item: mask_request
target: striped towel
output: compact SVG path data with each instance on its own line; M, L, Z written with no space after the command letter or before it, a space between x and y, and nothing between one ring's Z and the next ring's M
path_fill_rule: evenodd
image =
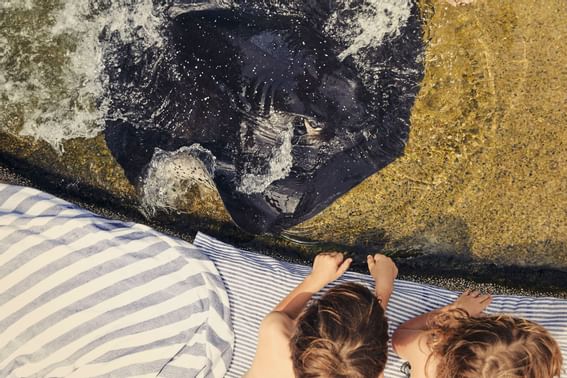
M266 256L240 250L203 234L199 233L194 242L215 264L221 275L229 296L235 340L233 359L226 377L241 377L250 366L254 356L260 322L310 271L310 267L282 262ZM567 301L553 298L538 298L515 296L495 296L493 302L487 309L487 313L508 313L534 321L546 327L559 343L565 360L567 360ZM390 334L403 322L423 313L450 303L457 298L458 293L432 286L405 281L397 280L393 294L390 300L387 315L389 320ZM384 377L406 377L401 372L402 362L390 347L390 351ZM336 282L355 281L372 288L374 283L370 276L352 272L348 272Z
M231 360L233 341L228 298L221 279L213 263L197 249L184 241L163 235L146 226L105 219L48 194L33 189L0 184L0 377L126 377L130 376L199 377L223 377Z

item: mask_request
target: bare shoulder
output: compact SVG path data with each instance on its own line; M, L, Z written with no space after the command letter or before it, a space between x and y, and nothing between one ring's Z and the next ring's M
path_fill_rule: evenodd
M274 334L279 334L283 335L290 337L293 332L295 321L285 314L285 313L277 311L271 311L263 320L260 327L260 336L264 333L270 334L270 336L274 336Z
M410 363L412 372L411 377L414 378L418 378L425 377L425 371L428 359L431 352L428 345L428 334L426 330L399 329L394 332L392 341L394 350L401 358L406 360Z
M246 375L247 378L271 376L272 378L283 377L294 377L289 342L294 330L295 322L290 317L283 313L274 311L267 315L262 322L260 327L256 354L251 368Z

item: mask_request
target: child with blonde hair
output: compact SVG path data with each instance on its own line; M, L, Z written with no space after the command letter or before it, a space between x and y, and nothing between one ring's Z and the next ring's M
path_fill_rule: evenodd
M404 322L394 333L392 339L394 350L410 364L412 378L550 378L560 377L562 366L562 358L559 346L545 328L531 321L508 315L486 315L482 313L492 300L492 296L469 290L465 292L452 304Z

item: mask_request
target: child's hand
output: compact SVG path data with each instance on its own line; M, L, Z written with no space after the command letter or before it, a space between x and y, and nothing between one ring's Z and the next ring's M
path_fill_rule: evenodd
M375 254L374 256L368 255L367 260L368 268L370 273L374 279L376 284L376 292L381 299L387 302L387 299L390 295L393 289L394 279L397 277L398 269L392 259L382 254Z
M470 316L473 317L480 315L488 306L492 302L492 297L490 294L486 294L482 295L479 291L475 290L475 291L469 289L459 296L459 297L453 304L449 305L449 308L458 308L467 311Z
M343 253L337 252L324 252L317 255L313 263L313 267L310 276L321 288L333 281L337 279L348 270L349 267L352 261L351 257L345 260Z

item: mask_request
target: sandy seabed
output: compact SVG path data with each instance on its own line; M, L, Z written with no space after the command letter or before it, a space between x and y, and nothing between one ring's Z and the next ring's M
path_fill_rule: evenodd
M530 267L549 267L567 271L567 52L562 46L567 39L566 9L564 0L512 0L500 1L478 0L472 5L454 8L439 0L421 0L420 4L425 21L426 73L412 113L410 138L405 155L346 194L317 216L290 230L290 234L302 238L367 250L381 250L402 256L454 255L489 263ZM36 104L48 106L32 98L16 99L0 96L0 129L0 150L1 154L19 159L67 178L66 188L75 181L110 193L119 198L135 201L136 193L106 147L102 135L92 139L75 139L62 143L60 154L46 143L14 135L22 127L25 114ZM75 42L63 37L35 45L24 39L16 42L36 52L17 64L14 72L26 75L25 65L37 67L54 67L65 62L66 53ZM193 213L222 223L230 220L214 194L209 202L184 201ZM45 78L50 81L53 101L66 97L64 85L56 82L63 72L51 70ZM0 14L1 23L20 37L20 20ZM22 11L21 17L31 14L36 26L54 21L39 16L32 11ZM80 108L92 106L87 98Z

